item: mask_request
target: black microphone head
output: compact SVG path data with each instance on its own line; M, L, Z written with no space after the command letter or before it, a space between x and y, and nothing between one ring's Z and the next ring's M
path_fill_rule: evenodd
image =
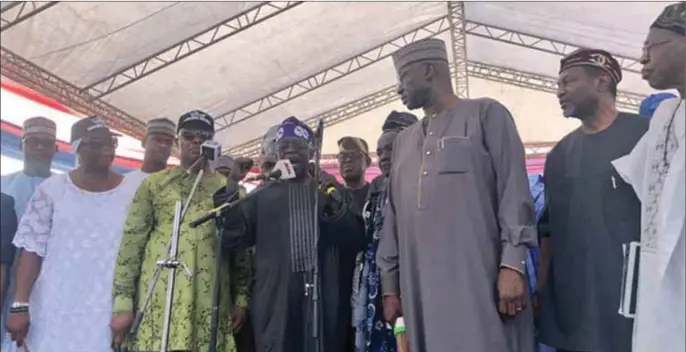
M280 179L282 175L282 171L280 169L276 169L278 170L275 170L269 174L269 178L278 179Z

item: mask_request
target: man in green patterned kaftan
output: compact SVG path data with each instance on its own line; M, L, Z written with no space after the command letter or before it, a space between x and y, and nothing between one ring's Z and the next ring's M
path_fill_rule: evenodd
M191 167L200 156L200 144L212 138L214 131L213 119L205 113L194 111L183 115L178 124L178 143L180 152L181 166L164 170L151 175L142 182L131 204L116 265L113 289L113 316L111 324L115 346L129 345L129 351L160 351L168 275L166 270L162 272L156 285L152 299L136 336L125 337L133 322L135 312L143 306L150 282L153 277L157 261L166 257L168 243L172 232L175 204L179 200L186 202L198 172ZM206 352L209 348L213 282L216 268L214 250L217 235L212 221L193 229L188 225L191 221L207 213L213 206L213 194L226 185L225 177L206 168L206 172L198 185L180 230L178 260L188 268L181 267L177 268L170 327L168 351ZM243 253L227 255L231 260L222 265L220 292L217 352L235 352L231 328L230 315L243 317L249 302L250 268L249 259Z

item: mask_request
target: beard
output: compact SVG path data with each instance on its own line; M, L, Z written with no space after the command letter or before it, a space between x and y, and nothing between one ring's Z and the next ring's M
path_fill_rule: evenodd
M568 105L563 111L563 115L567 118L577 118L583 120L595 116L598 109L598 100L590 100L580 104L572 103L567 103Z

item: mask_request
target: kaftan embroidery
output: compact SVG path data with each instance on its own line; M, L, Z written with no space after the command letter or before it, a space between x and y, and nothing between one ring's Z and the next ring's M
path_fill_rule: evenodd
M665 181L669 171L671 162L678 149L678 141L674 129L674 121L675 116L672 116L670 122L666 124L657 138L657 142L651 163L650 174L650 178L656 180L648 186L648 194L645 206L645 219L643 233L645 237L642 246L649 248L656 249L658 240L657 225L657 215L659 212L659 201L661 197ZM678 104L676 109L680 108Z
M67 351L72 352L111 352L111 341L110 324L112 302L111 290L116 256L127 210L137 184L124 181L118 187L106 192L94 193L81 190L72 183L67 174L52 176L38 187L28 206L13 242L15 246L40 255L43 259L41 270L32 290L30 298L31 309L30 313L31 323L27 340L31 352Z

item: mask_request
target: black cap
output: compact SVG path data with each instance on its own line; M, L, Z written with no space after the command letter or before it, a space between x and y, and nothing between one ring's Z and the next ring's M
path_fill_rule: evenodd
M210 132L214 132L214 119L208 114L202 111L198 110L194 110L183 114L179 119L177 126L177 132L182 128L191 128L212 131Z
M77 140L84 138L88 133L99 130L105 130L113 136L121 136L121 134L114 133L110 130L102 117L96 116L91 116L80 120L73 124L71 130L71 137L70 142L72 143Z
M672 4L666 7L650 27L652 28L657 28L667 30L682 36L686 36L686 4L679 2L681 3Z

